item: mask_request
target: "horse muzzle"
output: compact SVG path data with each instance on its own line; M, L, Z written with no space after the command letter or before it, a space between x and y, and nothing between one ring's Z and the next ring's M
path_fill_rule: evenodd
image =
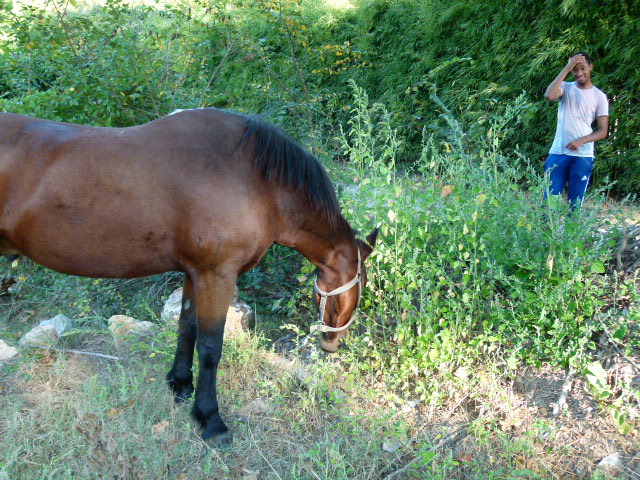
M320 341L320 346L322 350L329 353L333 353L337 352L339 346L339 342L340 338L336 336L336 338L328 340L329 339L321 338Z

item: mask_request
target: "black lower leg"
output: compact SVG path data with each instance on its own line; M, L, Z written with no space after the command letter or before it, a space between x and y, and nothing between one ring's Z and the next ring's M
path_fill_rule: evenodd
M224 329L224 321L211 332L199 332L197 344L199 363L199 377L192 414L196 418L203 428L203 438L207 439L224 436L228 429L219 415L216 386L217 369L221 358Z
M179 322L179 335L177 343L177 347L173 365L167 376L167 381L174 394L174 400L178 403L184 402L190 398L194 391L193 382L193 372L192 372L194 348L197 334L196 321L196 310L192 294L188 296L184 294L190 294L190 290L185 283L182 306Z

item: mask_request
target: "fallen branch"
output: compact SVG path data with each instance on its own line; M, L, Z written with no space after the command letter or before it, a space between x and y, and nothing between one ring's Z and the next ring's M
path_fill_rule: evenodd
M120 361L122 358L110 355L101 353L84 351L80 350L55 348L49 346L39 345L25 345L25 347L32 348L36 348L56 351L57 352L68 353L72 353L82 355L90 356L112 360L116 361Z
M77 354L96 357L101 358L117 361L119 361L122 359L119 357L101 353L84 351L72 349L66 349L68 350L63 350L61 351Z
M554 418L558 417L567 401L568 396L571 390L573 380L577 371L572 367L569 371L563 383L561 392L555 405L552 414Z
M452 445L458 442L468 435L468 431L467 430L468 424L464 424L447 436L442 438L434 447L433 450L437 450L437 449ZM384 480L391 480L406 472L422 459L420 457L416 457L404 466L384 477Z

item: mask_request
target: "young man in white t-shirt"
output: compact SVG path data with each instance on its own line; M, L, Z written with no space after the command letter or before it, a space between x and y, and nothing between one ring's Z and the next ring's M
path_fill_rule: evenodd
M593 65L587 52L581 51L570 58L567 64L548 87L545 92L545 98L552 101L559 100L556 134L545 165L545 171L550 177L549 195L560 195L567 184L568 186L568 198L572 209L581 207L593 166L594 156L594 142L606 138L608 131L609 105L606 95L592 84L591 77ZM566 78L571 71L575 78L575 82L565 82ZM592 125L595 119L598 127L593 132Z

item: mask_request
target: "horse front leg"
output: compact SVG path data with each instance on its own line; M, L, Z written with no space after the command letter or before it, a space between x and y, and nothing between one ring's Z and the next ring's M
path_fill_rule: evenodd
M197 346L199 365L199 373L192 414L199 422L203 428L202 439L211 439L222 444L228 443L228 428L221 419L218 406L216 384L218 366L221 358L226 316L230 302L233 296L236 276L208 273L194 278L194 282L197 306Z
M174 399L176 403L181 403L186 401L190 398L194 391L193 382L193 357L197 333L196 318L196 301L193 287L193 283L189 275L185 273L181 311L179 319L179 333L177 344L176 352L173 365L167 376L167 381L174 394Z

